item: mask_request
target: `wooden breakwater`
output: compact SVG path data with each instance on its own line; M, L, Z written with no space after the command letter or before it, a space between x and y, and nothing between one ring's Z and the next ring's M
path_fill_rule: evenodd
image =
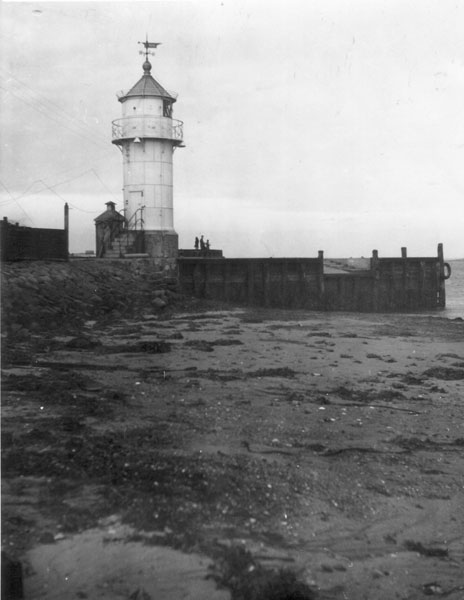
M214 299L239 304L280 308L301 308L311 310L375 312L402 311L421 311L445 308L445 281L450 275L450 267L443 259L443 246L439 243L437 257L408 257L406 248L402 248L400 257L379 258L377 250L373 251L368 269L339 273L324 273L324 256L321 250L316 258L297 258L237 259L197 257L178 257L179 277L182 291L198 297Z
M1 262L40 260L68 260L69 232L69 209L66 203L64 210L64 229L36 228L21 226L17 223L10 223L5 216L0 222L0 237L1 241L0 250L0 258Z

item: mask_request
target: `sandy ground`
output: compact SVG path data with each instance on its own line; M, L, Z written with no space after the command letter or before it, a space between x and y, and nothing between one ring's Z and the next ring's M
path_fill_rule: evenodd
M24 564L26 598L142 598L142 588L150 598L227 598L231 595L205 576L209 571L228 584L233 598L247 597L224 572L235 548L246 549L253 561L246 570L289 568L314 590L315 597L351 600L419 599L435 595L455 600L464 598L464 323L435 317L396 315L365 315L230 309L210 310L199 304L194 313L144 314L138 319L106 323L88 322L82 333L30 338L7 346L3 377L3 548Z

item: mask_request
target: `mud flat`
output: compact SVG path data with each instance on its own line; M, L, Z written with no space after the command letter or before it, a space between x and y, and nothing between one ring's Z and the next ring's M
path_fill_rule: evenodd
M134 317L89 321L77 331L36 332L4 340L3 379L3 549L23 563L27 599L65 598L247 598L418 599L434 596L456 600L464 598L464 323L438 317L338 314L241 309L193 303L182 311L144 310ZM271 574L281 568L280 580L302 590L300 596L274 592L280 583Z

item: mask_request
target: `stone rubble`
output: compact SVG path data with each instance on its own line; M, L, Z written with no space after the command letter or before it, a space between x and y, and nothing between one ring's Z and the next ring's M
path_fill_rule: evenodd
M2 333L25 336L32 332L51 330L68 326L75 327L90 319L116 318L130 315L147 308L155 312L163 310L174 301L180 299L177 279L170 274L168 278L164 272L156 269L149 259L107 261L93 259L64 262L38 261L2 263Z

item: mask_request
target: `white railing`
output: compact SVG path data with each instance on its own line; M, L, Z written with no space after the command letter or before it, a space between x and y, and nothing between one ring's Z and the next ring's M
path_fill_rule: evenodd
M143 116L132 116L118 119L112 122L112 140L117 141L125 139L146 138L169 139L180 143L183 139L183 122L178 120L165 117Z

